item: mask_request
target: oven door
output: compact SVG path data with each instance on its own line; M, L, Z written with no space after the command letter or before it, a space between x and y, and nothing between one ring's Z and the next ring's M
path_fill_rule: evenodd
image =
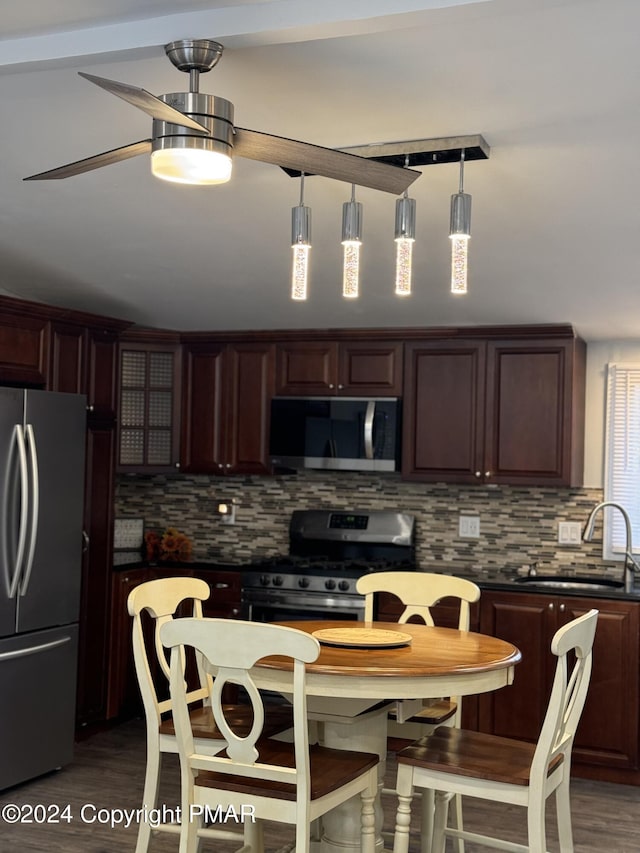
M293 593L250 589L243 592L243 618L253 621L264 622L274 622L308 620L364 620L364 597L323 594L319 595L300 593Z

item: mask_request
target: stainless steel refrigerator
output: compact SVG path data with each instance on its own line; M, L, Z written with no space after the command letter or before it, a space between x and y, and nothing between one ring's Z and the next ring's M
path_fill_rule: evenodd
M74 737L79 608L81 576L86 400L80 395L0 387L0 790L67 764L72 758Z

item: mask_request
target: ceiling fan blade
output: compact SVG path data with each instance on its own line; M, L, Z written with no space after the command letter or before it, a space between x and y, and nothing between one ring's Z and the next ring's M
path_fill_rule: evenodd
M77 72L80 76L111 93L117 96L156 119L182 126L209 134L209 130L203 125L180 112L164 102L144 89L82 72Z
M60 167L24 178L24 181L60 179L73 176L128 159L144 153L150 153L152 149L152 140L143 140L129 145L107 151Z
M298 170L309 175L315 174L399 195L405 191L408 187L421 173L414 170L386 164L355 155L307 143L247 129L235 128L234 143L234 153L239 156L273 164L286 169Z

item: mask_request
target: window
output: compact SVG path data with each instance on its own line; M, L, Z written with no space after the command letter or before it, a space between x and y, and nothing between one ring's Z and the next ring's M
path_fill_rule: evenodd
M636 553L640 548L640 364L609 364L607 371L607 397L606 412L604 500L617 502L625 508L631 520L633 541L636 545ZM608 559L622 559L625 551L626 531L623 516L615 510L606 510L603 539L603 558Z

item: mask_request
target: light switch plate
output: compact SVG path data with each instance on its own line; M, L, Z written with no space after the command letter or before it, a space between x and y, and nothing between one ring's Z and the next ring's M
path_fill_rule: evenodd
M477 516L467 516L461 515L459 518L459 536L462 538L479 538L480 534L480 518Z
M582 526L580 522L558 522L558 543L567 546L577 546L581 544L582 536Z

